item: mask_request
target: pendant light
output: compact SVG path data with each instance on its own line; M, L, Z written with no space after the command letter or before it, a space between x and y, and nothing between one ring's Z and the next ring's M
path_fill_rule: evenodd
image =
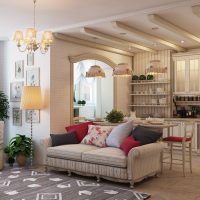
M96 61L95 60L95 64L91 66L88 72L86 72L86 78L97 78L97 77L101 78L105 78L105 73L103 69L98 65L96 65Z
M126 63L122 63L118 64L114 69L113 72L113 76L132 76L133 71L132 70L130 66Z

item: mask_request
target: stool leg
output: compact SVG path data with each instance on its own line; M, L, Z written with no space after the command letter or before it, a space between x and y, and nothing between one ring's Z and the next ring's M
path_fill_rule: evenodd
M183 174L185 178L185 142L183 142L182 145L182 160L183 170Z
M192 174L192 143L189 143L189 155L190 167L190 171Z
M171 143L170 146L170 170L172 170L172 166L173 156L173 143Z

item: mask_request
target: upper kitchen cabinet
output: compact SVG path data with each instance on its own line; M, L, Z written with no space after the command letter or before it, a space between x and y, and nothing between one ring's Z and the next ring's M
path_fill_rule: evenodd
M200 80L199 76L200 70L200 55L196 56L192 55L190 56L175 56L173 57L174 63L174 93L177 94L199 94L200 92Z

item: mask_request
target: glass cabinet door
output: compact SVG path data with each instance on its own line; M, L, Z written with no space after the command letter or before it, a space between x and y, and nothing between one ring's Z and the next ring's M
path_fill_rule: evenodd
M178 92L185 92L186 90L186 61L184 60L179 60L176 62L175 75L175 91Z
M200 91L199 84L199 60L197 59L192 59L194 60L190 60L189 63L189 91L192 92L196 92Z

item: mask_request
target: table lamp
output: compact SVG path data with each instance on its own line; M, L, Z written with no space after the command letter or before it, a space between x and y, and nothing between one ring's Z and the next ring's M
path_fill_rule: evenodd
M22 92L21 100L20 109L25 110L30 110L30 114L31 128L31 153L30 158L31 162L31 166L33 166L33 143L32 139L33 133L32 135L33 130L32 121L32 116L33 110L40 110L42 108L42 104L41 89L39 86L24 86Z

